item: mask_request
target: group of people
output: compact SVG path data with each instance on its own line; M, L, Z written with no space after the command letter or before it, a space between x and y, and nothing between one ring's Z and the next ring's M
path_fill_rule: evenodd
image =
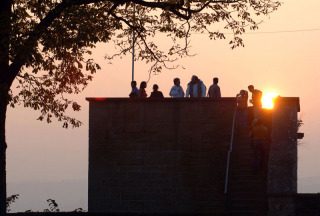
M255 117L259 117L261 109L262 109L262 91L255 89L253 85L249 85L248 88L249 91L252 95L252 99L250 99L250 103L253 105L254 111L254 115ZM248 91L247 91L243 89L236 95L237 103L238 110L240 111L240 112L246 109L248 105Z
M178 78L174 78L173 82L174 84L171 89L169 95L173 98L179 98L188 97L193 98L202 97L206 97L206 95L211 98L216 99L222 98L221 97L221 93L220 88L218 85L219 80L217 77L213 78L213 83L209 88L208 92L206 91L206 87L202 81L195 75L193 75L190 82L188 83L187 88L185 93L180 83L180 79ZM135 97L143 98L147 98L148 96L146 92L147 83L143 80L140 84L140 88L138 90L136 81L132 81L131 83L131 87L132 89L129 95L130 98L137 98ZM151 93L150 98L164 98L163 93L159 90L159 86L156 84L153 85L153 90Z
M187 85L186 93L180 84L180 78L174 78L173 82L174 84L171 89L169 93L170 97L175 98L191 97L190 98L206 97L206 96L213 99L217 99L221 98L221 91L219 85L218 86L219 78L214 76L212 84L206 92L206 87L202 80L201 80L195 75L193 75L190 82ZM253 85L249 85L248 89L252 94L252 98L250 101L254 108L255 116L257 116L262 107L262 101L261 103L262 93L259 89L255 89ZM136 81L131 81L131 91L129 95L130 98L146 98L149 96L146 92L147 83L143 80L140 84L140 88L138 90ZM248 100L248 91L242 89L236 96L237 100L237 106L241 112L241 110L247 108ZM150 98L164 98L163 92L159 91L159 86L156 84L153 85L153 90L151 93Z
M130 98L147 98L148 96L146 92L147 83L144 81L143 80L140 84L140 88L138 90L136 81L132 81L131 83L131 87L132 89L129 95ZM153 87L153 91L150 96L150 98L164 98L164 97L161 91L159 91L159 86L156 84L154 84Z
M243 89L236 95L237 109L237 123L241 128L250 128L250 135L251 145L254 151L255 157L253 163L254 171L261 171L265 166L268 152L267 148L270 136L268 129L262 119L262 103L261 101L263 92L257 89L252 85L248 85L248 91ZM180 83L180 78L174 78L173 82L174 84L169 93L172 98L176 98L191 97L189 98L208 97L213 99L217 99L221 98L221 91L218 84L219 80L217 77L213 77L213 82L207 91L204 83L197 76L193 75L190 82L189 82L185 93ZM147 98L148 96L146 92L147 83L143 80L140 84L140 88L138 90L136 81L132 81L131 86L132 90L130 94L130 98ZM151 93L150 98L164 98L163 93L159 89L158 85L154 83L153 90ZM249 101L253 106L253 116L252 120L249 120L248 115L248 107L249 91L252 95L252 97Z

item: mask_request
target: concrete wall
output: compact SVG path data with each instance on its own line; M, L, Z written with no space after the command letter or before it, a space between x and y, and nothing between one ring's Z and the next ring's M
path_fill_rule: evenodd
M224 194L223 196L226 157L231 135L231 127L235 101L230 98L216 102L208 99L194 100L183 99L179 100L167 99L159 101L153 100L134 100L124 99L90 100L89 133L89 211L98 212L130 212L159 213L206 213L223 210L224 204Z
M298 123L297 114L299 111L299 106L294 106L295 102L296 101L287 99L288 100L279 100L273 111L272 132L272 139L270 151L269 166L269 172L268 187L269 193L297 193L297 127Z
M231 136L232 119L235 107L235 98L227 98L217 101L213 101L207 98L193 99L134 100L126 99L98 99L90 98L89 128L89 212L179 213L215 213L224 211L225 197L223 193L225 180L226 158ZM268 175L266 179L269 194L277 194L282 193L289 194L296 193L297 185L297 148L296 144L297 120L297 113L299 109L299 98L280 98L277 106L269 117L272 128L272 142L270 146L270 157ZM288 199L282 202L288 206L277 206L277 198L270 197L269 204L270 215L281 215L295 210L291 206L292 202Z
M284 215L294 215L295 209L295 204L292 195L297 194L297 130L298 121L297 114L300 110L298 98L287 98L285 99L279 99L273 111L272 126L272 141L270 147L269 159L268 184L269 204L269 215L275 215L279 216Z

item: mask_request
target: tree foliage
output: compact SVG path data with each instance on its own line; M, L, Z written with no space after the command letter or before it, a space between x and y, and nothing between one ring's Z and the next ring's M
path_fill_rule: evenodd
M64 128L70 125L75 127L80 126L81 122L67 115L69 109L77 111L81 108L78 103L69 99L68 94L78 94L86 87L100 67L92 57L92 51L102 43L112 44L117 48L117 52L106 50L108 60L130 53L134 41L136 50L135 59L141 61L152 64L150 72L159 72L165 67L172 67L171 63L176 59L189 54L189 38L194 33L206 33L212 39L226 39L225 30L233 34L228 38L231 49L243 45L242 36L247 29L256 30L261 20L260 16L267 16L281 5L277 0L40 0L0 0L0 6L0 215L6 215L6 146L5 127L6 113L8 104L13 107L18 104L40 111L39 120L51 122L54 117L63 123ZM168 49L162 49L156 38L158 34L166 35L166 43L170 45Z
M60 209L58 203L53 199L47 199L48 208L44 209L43 212L60 212ZM11 208L12 204L16 202L20 195L18 194L14 194L8 197L7 197L6 201L7 213L11 212ZM85 212L85 210L81 208L77 208L72 212ZM27 210L24 212L34 212L31 210Z
M15 201L19 198L19 194L14 194L12 195L8 197L7 196L6 202L6 206L8 214L11 210L10 207L14 202L15 204Z
M65 96L69 94L78 94L86 87L100 67L91 56L93 49L101 43L113 43L117 49L116 53L106 50L107 59L111 60L115 57L130 53L132 48L133 32L135 33L136 60L152 64L150 72L159 72L165 67L172 67L172 62L177 58L188 55L189 39L193 33L207 33L210 39L226 39L225 31L232 33L228 39L231 48L244 45L241 36L247 29L256 30L261 20L260 15L268 15L279 7L280 3L275 0L187 0L183 1L179 0L74 0L12 0L11 11L11 22L9 54L10 63L9 68L10 73L9 86L14 79L14 89L10 93L10 106L18 104L38 110L41 114L38 119L51 122L52 116L63 122L64 127L81 125L79 121L66 115L65 111L70 108L76 111L80 110L80 105ZM165 35L170 45L169 50L163 50L155 38L159 33Z

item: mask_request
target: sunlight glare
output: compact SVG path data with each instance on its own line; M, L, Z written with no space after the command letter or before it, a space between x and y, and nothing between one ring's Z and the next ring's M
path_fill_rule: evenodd
M273 109L274 105L274 102L275 98L279 96L278 93L274 92L266 92L265 94L264 92L261 101L262 99L262 107L266 109Z

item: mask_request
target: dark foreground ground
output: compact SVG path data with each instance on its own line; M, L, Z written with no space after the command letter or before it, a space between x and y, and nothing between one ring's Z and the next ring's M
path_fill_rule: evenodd
M273 216L266 212L262 213L244 211L242 212L230 212L226 213L206 214L155 214L133 213L100 213L78 212L54 212L56 213L48 212L44 212L22 213L9 213L8 216L53 216L51 215L58 216L123 216L127 215L134 216L210 216L232 216L230 215L239 216L259 216L266 215ZM292 216L320 216L320 193L316 194L300 194L292 195L295 205L295 214L292 214ZM276 213L275 216L282 215L280 212Z

